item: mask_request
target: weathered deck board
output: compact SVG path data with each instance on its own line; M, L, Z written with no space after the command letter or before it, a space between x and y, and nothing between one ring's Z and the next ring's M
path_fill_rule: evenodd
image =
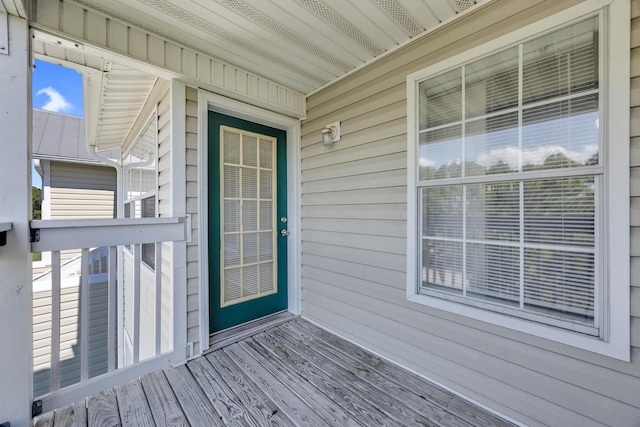
M154 420L157 426L180 427L188 425L186 418L180 406L170 385L162 371L156 371L141 378L141 382Z
M36 419L34 423L34 427L52 427L54 424L54 419L55 413L56 412L53 411L46 413Z
M112 388L87 398L87 424L91 426L100 427L113 427L122 425L120 418L115 388Z
M244 408L243 402L235 397L229 388L214 370L210 366L205 357L189 362L188 367L195 379L221 416L224 423L228 426L242 426L246 425L253 426L258 426L257 422L250 416Z
M313 402L309 402L302 399L298 394L300 390L296 392L292 391L287 385L282 382L260 363L243 350L237 344L224 349L224 352L230 356L241 369L249 374L259 388L280 405L280 407L298 426L315 427L327 425L337 424L337 420L330 412L327 408L323 408ZM322 416L327 417L330 421L326 421Z
M296 319L215 351L179 367L164 369L36 418L35 427L87 426L252 426L340 426L367 427L371 426L506 427L511 424L449 392L307 322Z
M238 399L243 402L248 413L256 420L258 425L285 426L293 426L295 425L262 390L253 383L225 353L222 352L218 353L212 353L208 359L212 367L229 387Z
M78 427L87 425L87 412L85 400L79 401L56 410L54 420L52 425Z
M193 378L186 366L180 366L175 368L165 368L164 372L180 404L189 423L194 426L224 426L219 415L205 394Z
M418 410L425 402L412 402L413 406L406 405L401 399L407 401L406 397L411 395L406 390L390 381L385 381L372 375L367 376L367 367L359 375L347 365L341 364L339 360L333 359L322 354L319 350L299 341L278 329L271 334L272 338L277 342L285 346L310 362L331 377L340 378L352 393L358 394L392 418L408 426L413 425L417 427L426 426L443 427L452 425L439 422L445 414L445 410L440 413L433 412L425 415ZM475 427L468 425L464 427Z
M327 396L321 393L308 381L294 370L292 371L274 357L271 363L265 364L261 359L261 349L255 350L252 346L248 345L248 340L237 344L253 358L262 362L263 366L271 372L276 378L282 378L288 387L300 394L303 399L320 409L319 413L330 425L351 426L358 426L367 427L366 422L360 422ZM329 418L325 416L325 412L329 414Z
M278 359L284 363L286 369L297 371L302 377L314 385L322 393L328 396L337 404L341 406L357 418L364 421L368 426L401 426L402 424L388 417L378 408L365 399L354 399L352 390L339 378L332 378L293 352L282 347L269 336L263 333L255 336L246 343L258 352L272 352L276 358L271 359L272 363Z
M116 394L122 425L125 427L129 426L134 427L155 427L148 402L141 383L139 379L128 382L116 389Z
M463 420L474 426L512 426L512 424L423 379L395 365L385 361L367 352L353 344L307 322L297 322L293 328L291 324L283 324L282 328L295 334L308 342L315 349L327 350L333 357L345 360L350 359L352 364L362 364L372 371L400 384L406 391L431 405L442 408L449 413L448 417L454 420L453 425L462 425L459 420Z

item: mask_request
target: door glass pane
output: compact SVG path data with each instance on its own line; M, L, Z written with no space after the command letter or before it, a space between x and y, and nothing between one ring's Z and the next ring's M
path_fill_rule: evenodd
M257 137L251 136L243 135L243 141L242 145L243 153L243 165L248 166L257 166Z
M233 164L240 164L240 134L236 132L224 130L223 134L223 148L224 156L223 154L224 163Z
M221 253L223 270L222 274L221 305L223 307L250 300L277 292L276 272L275 234L277 230L274 212L274 202L276 198L274 181L275 171L275 138L259 136L237 129L223 128L223 139L221 147L224 166L221 178L223 191L222 198L224 213L221 218L222 239L223 249Z
M257 189L258 185L257 178L257 169L242 168L242 194L243 198L249 198L253 199L257 198Z

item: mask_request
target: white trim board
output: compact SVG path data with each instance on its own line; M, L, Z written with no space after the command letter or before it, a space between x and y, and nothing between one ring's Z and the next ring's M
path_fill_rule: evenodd
M288 270L288 311L295 315L301 314L301 260L300 256L301 240L301 186L300 179L301 171L300 148L301 133L299 120L257 107L203 90L199 90L198 109L198 222L199 244L198 250L200 287L199 297L200 301L200 354L209 348L209 296L208 233L208 112L213 111L287 131L287 223L289 232L287 256Z

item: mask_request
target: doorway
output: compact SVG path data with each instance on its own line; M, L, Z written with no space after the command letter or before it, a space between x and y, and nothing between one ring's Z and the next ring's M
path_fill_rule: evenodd
M288 300L287 289L287 206L286 131L215 112L209 112L208 123L208 193L209 265L209 331L213 333L234 327L287 309Z

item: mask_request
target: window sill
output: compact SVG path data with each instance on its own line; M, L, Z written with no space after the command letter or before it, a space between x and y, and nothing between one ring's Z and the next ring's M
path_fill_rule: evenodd
M561 329L555 327L486 310L426 295L413 293L408 295L407 299L412 302L458 315L520 332L529 335L550 340L584 350L627 362L630 362L630 347L622 345L616 345L614 340L608 342L596 337ZM522 341L527 341L525 337Z

